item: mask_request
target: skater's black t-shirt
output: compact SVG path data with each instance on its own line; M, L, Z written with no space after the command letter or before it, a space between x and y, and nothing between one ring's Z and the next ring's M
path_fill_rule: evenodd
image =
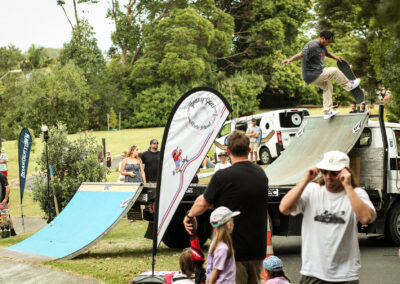
M144 169L146 177L146 181L149 182L156 182L157 180L158 167L160 155L160 151L154 152L150 151L145 151L142 156L142 161L145 166Z
M264 259L266 250L267 210L267 200L268 180L264 170L260 167L248 161L234 163L231 167L217 171L211 180L204 194L205 200L216 208L224 205L233 211L239 211L242 213L234 218L234 229L232 235L233 244L236 261L259 260Z
M6 193L6 186L8 186L8 181L6 176L2 173L0 173L0 187L1 185L0 192L0 202L2 202L5 197ZM8 198L7 202L7 204L9 200Z

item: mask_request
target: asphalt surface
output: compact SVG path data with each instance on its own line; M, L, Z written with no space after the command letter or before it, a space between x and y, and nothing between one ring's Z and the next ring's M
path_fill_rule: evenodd
M361 258L360 284L374 284L378 283L393 284L400 284L400 259L398 255L399 248L392 245L385 239L383 237L374 235L367 236L360 233L359 238ZM283 260L285 273L292 281L292 283L299 283L301 276L299 272L301 267L301 237L289 237L273 236L272 240L274 252L275 255Z

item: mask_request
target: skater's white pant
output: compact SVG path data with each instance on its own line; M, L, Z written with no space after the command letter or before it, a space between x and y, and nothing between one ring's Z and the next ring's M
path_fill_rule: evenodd
M350 88L350 84L347 78L338 68L334 67L325 67L319 77L310 84L312 84L322 89L323 91L323 112L325 113L329 112L332 108L332 102L333 86L331 81L332 79L339 83L342 87L346 89Z

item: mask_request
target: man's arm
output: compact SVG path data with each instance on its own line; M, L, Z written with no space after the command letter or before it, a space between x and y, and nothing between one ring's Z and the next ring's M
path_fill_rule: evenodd
M186 231L190 234L193 228L192 221L193 221L195 228L196 230L197 228L197 223L196 216L200 216L201 215L209 209L213 209L213 205L208 203L204 197L204 195L199 195L196 199L193 205L189 211L188 212L183 221Z
M329 52L327 52L326 56L330 58L334 59L341 62L343 59L341 56L337 56Z
M357 217L361 224L365 225L371 223L373 220L373 211L358 195L355 191L351 183L351 174L349 170L345 168L346 169L342 170L338 176L342 184L345 189L349 199L352 207Z
M8 201L10 191L10 187L8 185L6 186L5 187L5 192L6 190L5 194L5 198L0 202L3 203L4 205L7 204L7 199Z
M296 208L296 206L304 190L308 183L316 177L319 172L319 168L313 167L307 170L305 175L302 180L287 193L281 201L279 207L280 212L285 215L288 215L293 212Z
M282 61L282 64L284 64L288 65L290 62L298 60L302 58L303 56L301 52L288 59L286 59Z

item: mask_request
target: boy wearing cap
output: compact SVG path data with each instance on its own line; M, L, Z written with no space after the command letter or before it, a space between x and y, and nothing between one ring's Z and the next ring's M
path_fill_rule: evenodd
M142 161L144 165L144 169L147 181L147 182L152 183L156 183L157 179L158 170L158 166L160 157L160 153L158 150L158 141L157 139L153 139L150 141L150 145L147 151L145 151L142 155Z
M339 151L330 151L325 154L321 162L307 170L303 179L285 195L280 204L279 209L285 215L291 214L296 215L303 212L302 235L302 266L301 270L302 278L300 283L322 283L333 282L358 283L360 267L360 255L359 251L357 223L366 224L373 222L376 216L375 209L366 192L361 188L357 186L355 179L349 167L350 162L347 155ZM311 182L320 172L323 177L315 182Z
M250 158L251 162L256 163L257 163L257 159L258 143L258 138L260 133L260 129L256 124L256 120L254 117L251 121L251 125L249 126L248 127L246 131L246 136L248 136L250 140ZM254 155L254 160L253 158Z
M306 43L301 52L293 56L292 58L283 60L281 64L288 64L301 58L302 60L302 79L308 84L312 84L323 90L323 108L324 118L327 118L338 113L338 111L333 110L332 98L333 88L331 81L333 79L339 83L345 90L350 91L356 88L360 83L360 79L350 80L336 67L324 67L324 62L325 56L329 57L338 61L342 61L344 59L329 52L326 47L331 43L334 42L334 35L331 31L325 30L320 33L319 37Z

